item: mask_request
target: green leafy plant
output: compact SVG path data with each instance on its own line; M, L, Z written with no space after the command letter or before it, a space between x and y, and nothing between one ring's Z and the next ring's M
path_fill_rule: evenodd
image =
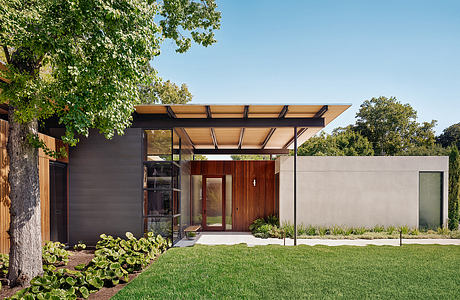
M420 231L416 228L415 228L410 231L410 235L419 235L420 233Z
M404 225L405 226L400 226L398 231L402 233L403 234L409 234L410 229L409 228L408 226Z
M394 226L390 226L386 228L386 230L388 234L388 235L392 235L395 231L396 233L396 228Z
M449 229L446 227L438 227L437 232L438 234L443 235L448 235L449 233Z
M0 252L0 278L6 277L8 272L9 262L9 256L6 254L1 254Z
M86 244L83 243L83 241L78 241L78 243L74 245L73 249L76 251L81 251L85 249L86 249Z
M45 242L44 246L42 248L42 256L43 264L46 265L53 265L58 266L67 264L69 260L69 255L68 251L65 250L65 245L59 242L55 242L47 241L49 242Z
M374 232L379 233L384 231L385 230L384 226L378 225L377 225L371 230Z
M96 292L105 286L110 287L128 281L128 274L138 271L147 266L151 260L171 246L171 242L150 232L138 240L132 233L126 232L126 239L116 238L109 235L102 234L96 246L95 256L88 265L82 264L76 266L74 271L66 269L56 269L59 261L66 261L62 244L49 242L45 244L43 251L47 262L43 267L45 273L31 280L29 287L18 292L9 299L69 299L88 298L90 294Z

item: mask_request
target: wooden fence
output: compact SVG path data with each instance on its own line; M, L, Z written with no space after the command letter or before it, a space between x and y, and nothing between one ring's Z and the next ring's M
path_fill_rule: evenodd
M0 253L9 253L9 245L10 245L8 232L10 219L9 210L10 204L8 178L9 165L6 147L8 134L8 122L4 120L0 120ZM41 230L42 240L45 241L50 239L50 190L49 161L57 160L48 156L47 157L40 148L39 153L39 171L40 189L41 211ZM49 136L40 134L40 138L44 141L48 148L56 150L62 147L63 145L62 141ZM67 163L69 158L59 159L58 161Z

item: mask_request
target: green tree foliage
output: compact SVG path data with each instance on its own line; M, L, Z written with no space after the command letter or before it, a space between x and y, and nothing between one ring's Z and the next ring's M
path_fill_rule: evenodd
M204 155L196 154L193 156L193 160L208 160L208 158Z
M459 147L460 149L460 123L459 123L452 125L445 129L444 130L442 134L437 137L436 142L444 147L448 147L451 145L456 145L458 149Z
M460 188L460 157L458 149L456 146L451 146L449 158L449 191L448 206L448 210L449 224L448 222L449 229L454 230L458 229L459 223Z
M434 143L435 139L434 128L436 121L426 122L422 124L416 122L417 114L415 110L408 104L402 104L395 98L378 97L367 100L360 106L360 109L356 116L357 120L354 129L369 140L372 144L375 155L395 155L403 153L414 147L431 147Z
M162 1L122 0L116 2L103 0L91 1L39 0L27 1L7 0L0 7L0 44L5 52L8 70L0 75L11 80L11 84L2 84L1 100L8 101L15 111L18 122L25 123L35 120L43 120L55 115L67 130L63 140L70 145L75 145L78 141L77 135L87 135L89 128L97 128L108 137L113 136L114 132L122 132L130 123L133 107L139 100L139 84L147 84L155 78L145 76L144 67L149 60L160 54L160 44L166 38L174 40L178 47L176 51L184 52L190 48L192 41L207 47L215 42L214 31L220 27L220 12L216 12L215 0L166 0ZM40 72L45 66L49 66L45 75Z
M38 185L38 147L44 147L37 139L38 124L53 116L66 129L62 140L72 147L79 141L78 136L87 136L90 128L96 128L109 139L116 133L121 134L130 124L135 104L139 103L141 87L157 80L155 70L149 74L144 70L147 63L160 54L160 44L166 39L174 40L178 52L182 53L188 50L193 42L203 46L209 46L215 42L214 33L220 26L220 13L214 0L119 0L115 1L103 0L80 1L68 0L4 0L0 6L0 47L3 51L7 66L0 71L0 77L7 79L8 83L0 82L0 102L9 104L9 123L10 133L7 147L10 160L10 171L9 176L11 207L10 237L11 241L9 275L11 285L28 283L33 277L42 272L40 244L40 205Z
M334 130L333 134L329 135L323 132L321 135L311 138L298 148L298 155L307 156L370 156L374 154L371 143L362 135L349 129L341 130Z
M169 104L185 104L191 101L193 96L189 91L186 84L182 84L180 87L168 80L164 81L157 79L154 83L140 84L140 103L145 104L154 104L158 103ZM149 76L153 76L157 73L152 67L149 62L145 67L145 71Z
M270 155L231 155L232 160L270 160Z

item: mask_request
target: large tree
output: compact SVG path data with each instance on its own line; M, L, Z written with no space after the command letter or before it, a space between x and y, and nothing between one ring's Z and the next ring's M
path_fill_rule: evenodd
M330 135L323 132L318 136L311 138L298 148L298 155L305 156L370 156L374 154L371 143L364 137L358 133L348 129L337 129Z
M451 145L456 145L458 149L459 147L460 149L460 123L459 123L452 125L445 129L444 129L442 134L441 134L437 137L436 142L444 147L447 147Z
M87 136L90 128L96 128L108 138L117 133L121 134L130 123L134 105L139 102L140 85L152 82L154 76L145 76L144 65L160 53L161 40L173 39L177 46L177 52L186 52L193 42L206 46L215 43L214 30L219 29L220 17L214 0L166 0L160 1L146 0L100 0L86 1L52 0L4 0L0 6L0 47L4 52L7 67L0 75L8 80L9 84L1 84L0 100L9 103L9 138L7 148L10 161L9 177L11 206L11 223L9 232L11 240L9 278L11 285L26 284L35 276L41 273L40 203L39 192L37 147L43 147L37 136L39 123L53 116L65 129L64 142L74 147L80 135Z
M417 117L417 112L408 104L402 104L396 98L379 97L364 101L356 115L357 121L353 129L364 136L372 143L375 155L396 155L401 154L413 147L431 147L435 141L435 134L433 129L437 121L425 122L421 124L416 121Z
M457 148L454 144L450 149L449 162L449 186L448 209L448 226L450 230L457 230L459 226L459 217L460 195L460 156Z

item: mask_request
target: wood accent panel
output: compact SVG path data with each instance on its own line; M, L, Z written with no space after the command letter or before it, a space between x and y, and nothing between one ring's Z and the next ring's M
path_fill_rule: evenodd
M9 210L10 206L8 176L9 165L6 147L8 134L8 122L4 120L0 120L0 253L8 253L10 244L9 240L9 236L7 232L9 228L10 217ZM41 212L41 230L42 240L45 241L50 239L50 218L49 165L50 160L56 160L56 159L46 156L40 148L39 153L39 178L40 190ZM61 141L49 136L39 134L40 139L42 139L48 147L53 150L57 150L64 145ZM68 162L68 156L57 160L61 162ZM68 147L65 145L67 152L68 153Z
M49 189L50 185L49 166L49 159L39 155L39 183L40 195L41 217L41 235L43 241L50 241L50 196Z
M7 232L9 228L10 217L9 210L10 205L9 192L8 178L9 166L8 158L6 146L7 142L8 128L8 124L5 120L0 120L0 185L0 253L8 253L10 244L8 234Z
M232 191L232 199L233 231L249 231L248 227L255 219L276 213L275 182L275 161L191 161L191 175L232 175L232 180L233 184ZM253 179L256 179L256 187L253 186Z

